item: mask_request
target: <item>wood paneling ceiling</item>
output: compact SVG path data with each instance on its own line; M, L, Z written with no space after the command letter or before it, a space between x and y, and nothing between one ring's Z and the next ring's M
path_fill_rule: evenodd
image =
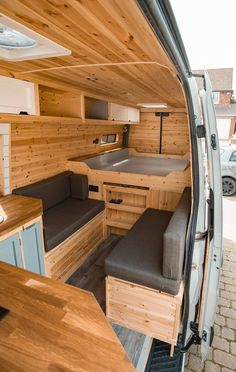
M159 43L134 0L10 0L0 0L0 12L44 36L71 50L72 54L68 56L18 62L7 62L0 59L0 74L32 81L60 89L66 89L76 91L82 91L98 96L109 97L118 101L133 104L144 102L164 102L173 107L184 107L184 98L181 85L176 75L175 68L162 49ZM97 80L92 81L87 78L94 74Z

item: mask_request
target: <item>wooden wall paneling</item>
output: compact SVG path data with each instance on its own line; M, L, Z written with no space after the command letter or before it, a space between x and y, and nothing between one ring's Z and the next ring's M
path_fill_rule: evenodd
M150 190L149 195L148 193L147 207L157 209L172 211L175 211L177 205L181 196L181 193L161 190Z
M170 112L170 116L163 118L162 148L162 154L184 155L190 151L187 113L175 112ZM155 111L151 112L141 112L140 122L139 126L132 126L130 129L129 146L140 152L155 153L159 153L160 135L160 118L155 116Z
M105 236L104 233L104 211L99 214L63 242L61 244L45 254L46 270L49 277L63 281L66 281L78 268L85 260L92 251L101 243Z
M52 116L75 117L83 117L82 110L82 98L80 94L76 94L72 92L61 91L49 87L41 86L40 84L39 89L40 113L41 115Z
M190 151L188 124L187 113L171 113L170 116L163 119L163 131L162 148L162 152L168 154L184 154Z
M22 118L22 123L11 123L11 130L12 139L11 144L11 174L12 188L16 188L51 176L65 170L66 166L66 161L71 158L83 155L94 154L105 151L102 146L92 143L95 138L101 138L102 134L115 133L119 133L119 138L118 143L105 146L107 151L108 150L120 147L122 142L123 127L115 125L105 126L107 125L72 124L60 122L60 120L52 122L48 121L44 123L43 116L41 121L36 123L29 122L24 123Z

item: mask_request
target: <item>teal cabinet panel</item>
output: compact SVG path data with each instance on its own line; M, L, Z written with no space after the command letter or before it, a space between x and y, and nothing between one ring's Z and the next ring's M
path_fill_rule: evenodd
M0 242L0 261L1 261L14 265L18 267L23 268L23 265L21 251L21 247L19 235L18 233L17 233Z
M41 275L45 275L44 255L43 250L44 250L43 245L40 221L29 226L22 231L22 240L24 253L25 263L25 269L36 273Z

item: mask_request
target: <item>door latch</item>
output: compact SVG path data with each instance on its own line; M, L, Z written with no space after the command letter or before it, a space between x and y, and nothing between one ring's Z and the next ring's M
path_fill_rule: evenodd
M216 150L217 149L216 134L212 134L211 137L211 146L213 150Z

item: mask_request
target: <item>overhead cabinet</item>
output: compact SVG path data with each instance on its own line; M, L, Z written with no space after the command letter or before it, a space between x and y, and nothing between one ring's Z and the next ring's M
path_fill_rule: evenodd
M130 123L139 123L139 109L122 105L101 100L89 97L84 97L85 119L106 120L117 122Z
M39 115L38 108L37 89L37 85L32 83L16 79L0 76L0 113L19 114L21 111L30 115Z
M139 121L139 109L138 109L131 107L125 106L118 104L114 103L110 103L109 108L109 115L108 119L110 120L117 121L123 121L129 123L138 123Z

